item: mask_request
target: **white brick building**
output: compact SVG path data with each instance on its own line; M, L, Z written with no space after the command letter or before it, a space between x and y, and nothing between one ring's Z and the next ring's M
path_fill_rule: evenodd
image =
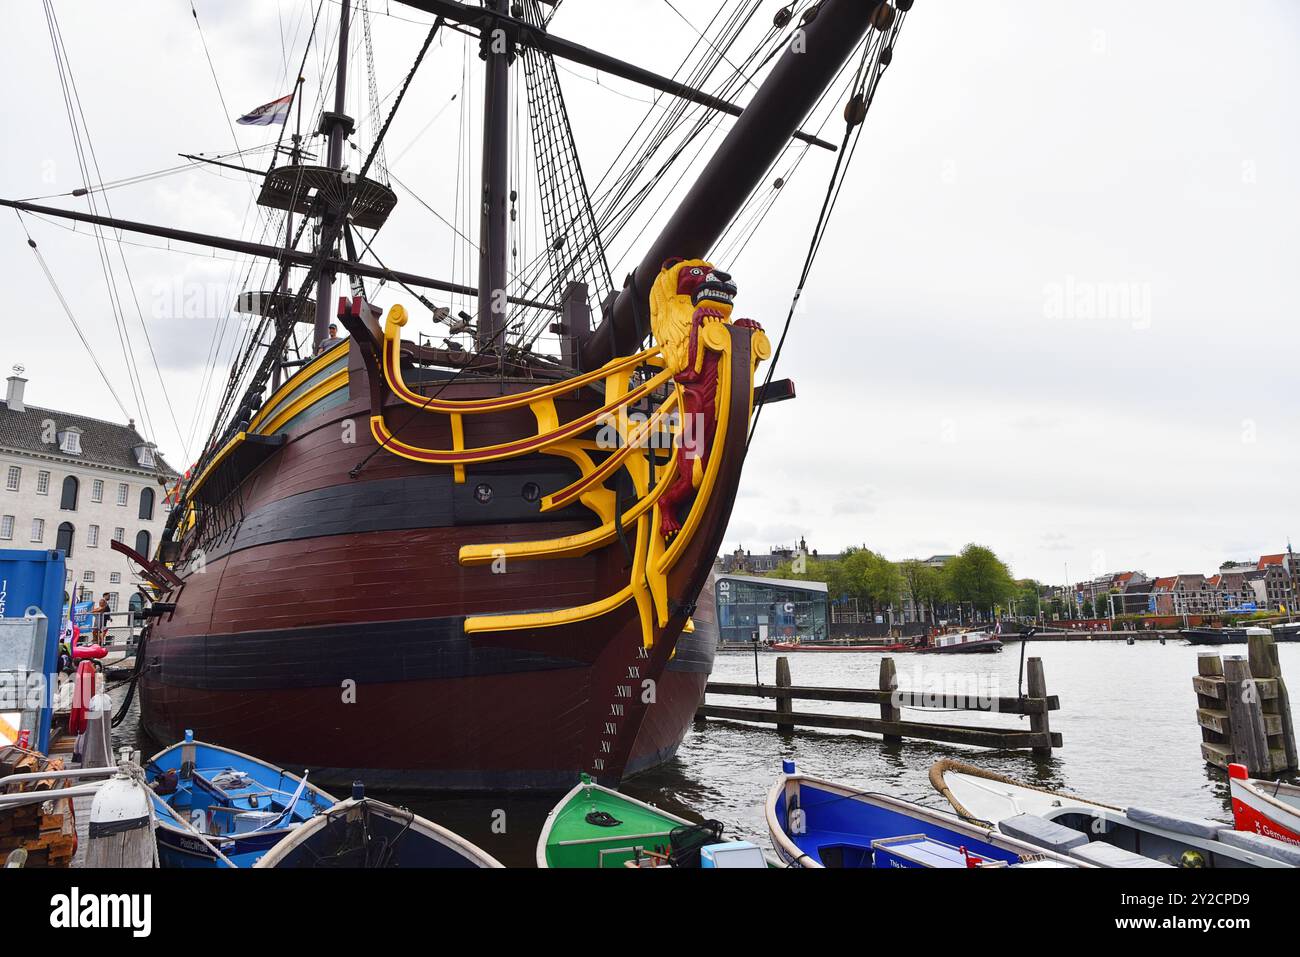
M166 518L164 482L170 482L176 474L131 424L123 425L25 404L25 379L16 374L9 378L6 398L0 409L0 548L59 549L65 553L69 587L75 585L78 601L108 593L111 608L126 608L140 580L127 558L109 546L114 538L122 541L149 557L155 552Z

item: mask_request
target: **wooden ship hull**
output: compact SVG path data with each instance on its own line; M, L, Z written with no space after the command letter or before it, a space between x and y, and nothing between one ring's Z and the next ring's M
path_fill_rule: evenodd
M451 468L392 455L358 427L371 413L366 367L357 344L338 348L304 369L268 400L210 475L194 485L198 500L209 500L203 542L186 545L147 641L140 681L142 723L150 735L165 740L185 731L312 773L316 781L365 780L370 786L442 789L551 789L569 786L580 769L612 782L670 759L689 728L711 669L716 640L710 601L697 624L691 619L731 514L752 406L751 330L730 326L729 415L710 458L715 477L709 496L697 496L676 560L664 577L664 604L655 618L652 597L628 588L632 564L653 551L658 532L648 510L601 548L538 560L508 557L504 551L591 533L591 514L580 505L542 514L540 498L579 479L580 470L561 455L541 454L465 466L462 481ZM491 446L537 428L527 406L465 423L462 445ZM448 416L424 415L402 430L402 441L440 448L454 444ZM442 400L471 402L500 391L500 380L433 387ZM544 617L559 609L595 609L622 590L626 599L563 623L519 627L509 616ZM599 403L579 389L554 403L560 419L581 419ZM463 549L488 542L501 561L468 563ZM390 394L383 416L399 424L410 409ZM670 478L671 449L646 454L664 478ZM355 479L351 470L374 453ZM516 392L536 382L507 383Z

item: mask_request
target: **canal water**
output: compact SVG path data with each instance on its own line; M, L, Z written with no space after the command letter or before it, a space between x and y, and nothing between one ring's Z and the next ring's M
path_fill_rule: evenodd
M1060 697L1061 710L1051 713L1051 728L1063 735L1063 747L1044 760L1025 752L995 751L913 741L887 746L878 736L815 730L780 735L771 727L712 720L691 730L673 762L625 782L625 792L688 818L714 818L725 823L727 836L769 846L761 804L784 759L793 757L806 772L947 809L947 803L931 788L926 774L933 761L950 756L1042 786L1064 789L1110 804L1151 806L1203 817L1231 819L1226 776L1201 761L1192 682L1200 649L1174 639L1164 645L1148 640L1130 646L1121 641L1031 642L1026 654L1042 658L1049 693ZM473 840L509 866L532 866L537 833L557 796L435 796L386 793L379 797L411 808ZM962 694L975 698L1016 696L1022 645L1013 641L1002 654L961 656L895 655L900 689ZM794 685L876 688L880 653L788 653ZM1028 728L1027 717L906 709L905 720ZM756 665L752 653L721 653L715 662L714 680L753 683ZM1300 643L1278 645L1282 669L1294 699L1300 697ZM877 706L796 701L800 711L878 716ZM114 735L151 753L156 746L136 731L133 713ZM761 681L773 684L777 654L763 653L756 660ZM726 696L715 703L772 709L773 701ZM1245 645L1215 649L1224 654L1245 654Z

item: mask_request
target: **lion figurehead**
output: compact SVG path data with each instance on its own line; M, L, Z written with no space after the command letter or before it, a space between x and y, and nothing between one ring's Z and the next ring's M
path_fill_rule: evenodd
M650 291L651 331L662 350L668 367L676 371L683 371L689 363L689 343L692 326L697 314L703 319L725 322L729 321L737 288L728 275L702 259L668 259L663 265Z

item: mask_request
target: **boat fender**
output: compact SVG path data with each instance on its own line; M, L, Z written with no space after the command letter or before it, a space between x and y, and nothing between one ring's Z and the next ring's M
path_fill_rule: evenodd
M91 806L88 836L92 838L122 833L150 826L150 807L149 798L144 788L132 778L120 773L110 778L96 793Z

